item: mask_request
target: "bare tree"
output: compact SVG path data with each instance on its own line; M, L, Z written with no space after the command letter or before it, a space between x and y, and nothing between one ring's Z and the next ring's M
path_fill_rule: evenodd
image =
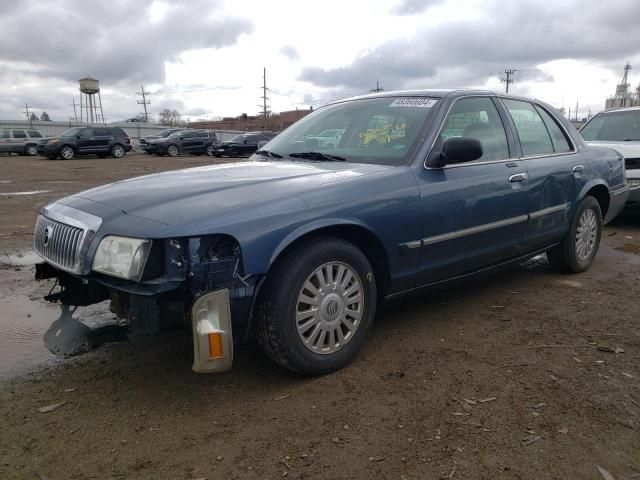
M51 121L50 117L48 113L43 111L41 115L40 116L40 120L43 121Z
M29 118L31 122L36 121L38 121L38 117L35 113L31 113Z
M181 118L181 114L177 110L163 109L159 114L159 124L169 126L176 126L182 124Z

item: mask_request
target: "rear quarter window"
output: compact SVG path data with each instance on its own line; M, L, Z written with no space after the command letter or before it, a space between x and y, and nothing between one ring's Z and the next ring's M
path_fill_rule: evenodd
M42 138L42 136L40 133L40 132L33 130L29 130L28 133L29 137L34 138Z

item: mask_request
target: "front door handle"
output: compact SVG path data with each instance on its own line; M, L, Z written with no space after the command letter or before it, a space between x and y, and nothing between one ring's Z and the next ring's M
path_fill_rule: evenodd
M520 173L509 176L509 182L520 182L524 181L528 179L528 177L527 173Z
M584 170L584 165L578 164L580 165L574 165L572 169L572 170L574 173L581 172Z

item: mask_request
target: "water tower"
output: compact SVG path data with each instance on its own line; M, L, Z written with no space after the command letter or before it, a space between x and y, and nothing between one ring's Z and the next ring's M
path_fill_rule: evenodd
M79 89L81 93L80 98L80 112L81 122L83 122L83 110L85 111L86 117L84 121L92 123L104 123L104 117L102 107L99 84L98 80L91 77L87 77L79 80L80 85ZM83 96L84 98L84 106L83 103Z

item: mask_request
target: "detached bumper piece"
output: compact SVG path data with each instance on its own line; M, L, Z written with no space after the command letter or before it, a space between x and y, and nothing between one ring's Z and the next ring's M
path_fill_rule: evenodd
M231 369L233 361L233 345L229 293L228 288L207 293L198 298L192 308L192 324L194 360L192 368L195 373L210 373L227 371Z

